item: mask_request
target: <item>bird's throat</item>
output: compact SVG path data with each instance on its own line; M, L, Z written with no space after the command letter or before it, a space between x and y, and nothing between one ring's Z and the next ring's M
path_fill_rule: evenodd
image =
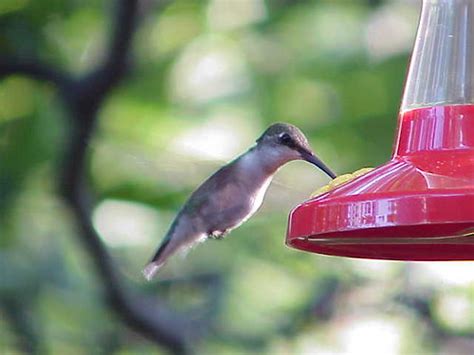
M262 182L268 178L274 175L277 170L284 164L288 162L280 155L276 152L269 149L265 149L257 147L253 147L242 156L240 160L241 167L245 174L246 174L262 181Z

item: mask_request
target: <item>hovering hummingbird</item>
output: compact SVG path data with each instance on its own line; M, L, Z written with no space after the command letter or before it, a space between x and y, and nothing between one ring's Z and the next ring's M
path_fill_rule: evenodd
M256 140L256 144L246 152L218 170L194 191L178 213L164 239L152 259L143 271L145 278L150 281L160 268L176 252L189 248L198 242L208 239L220 239L249 219L258 209L261 205L266 191L276 171L286 163L295 160L305 160L313 164L321 169L332 178L337 177L312 151L304 134L295 126L283 123L277 123L272 125Z

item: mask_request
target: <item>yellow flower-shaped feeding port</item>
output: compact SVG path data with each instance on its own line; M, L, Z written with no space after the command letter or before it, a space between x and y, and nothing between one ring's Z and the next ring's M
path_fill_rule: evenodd
M311 194L311 197L315 197L323 194L330 191L339 186L348 182L373 170L375 168L371 168L365 167L367 168L362 168L352 173L348 173L346 174L340 175L334 179L328 184L323 186L316 190Z

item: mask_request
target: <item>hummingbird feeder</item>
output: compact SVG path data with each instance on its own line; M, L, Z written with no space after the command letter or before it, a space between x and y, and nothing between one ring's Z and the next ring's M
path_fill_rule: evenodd
M421 14L398 120L398 131L391 160L368 173L297 206L290 214L286 243L291 247L320 254L377 259L432 261L451 260L474 260L474 0L423 0Z

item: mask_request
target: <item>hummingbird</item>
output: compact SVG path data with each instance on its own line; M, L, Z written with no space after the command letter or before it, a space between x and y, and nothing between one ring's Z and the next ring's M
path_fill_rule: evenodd
M337 177L313 152L306 137L296 126L285 123L275 123L266 129L251 148L226 165L222 167L201 184L190 196L177 214L161 244L151 260L142 271L147 280L151 280L170 257L179 251L188 249L199 242L209 239L222 239L231 231L245 222L258 210L262 203L266 192L274 175L278 169L288 162L296 160L305 160L319 168L332 178Z

